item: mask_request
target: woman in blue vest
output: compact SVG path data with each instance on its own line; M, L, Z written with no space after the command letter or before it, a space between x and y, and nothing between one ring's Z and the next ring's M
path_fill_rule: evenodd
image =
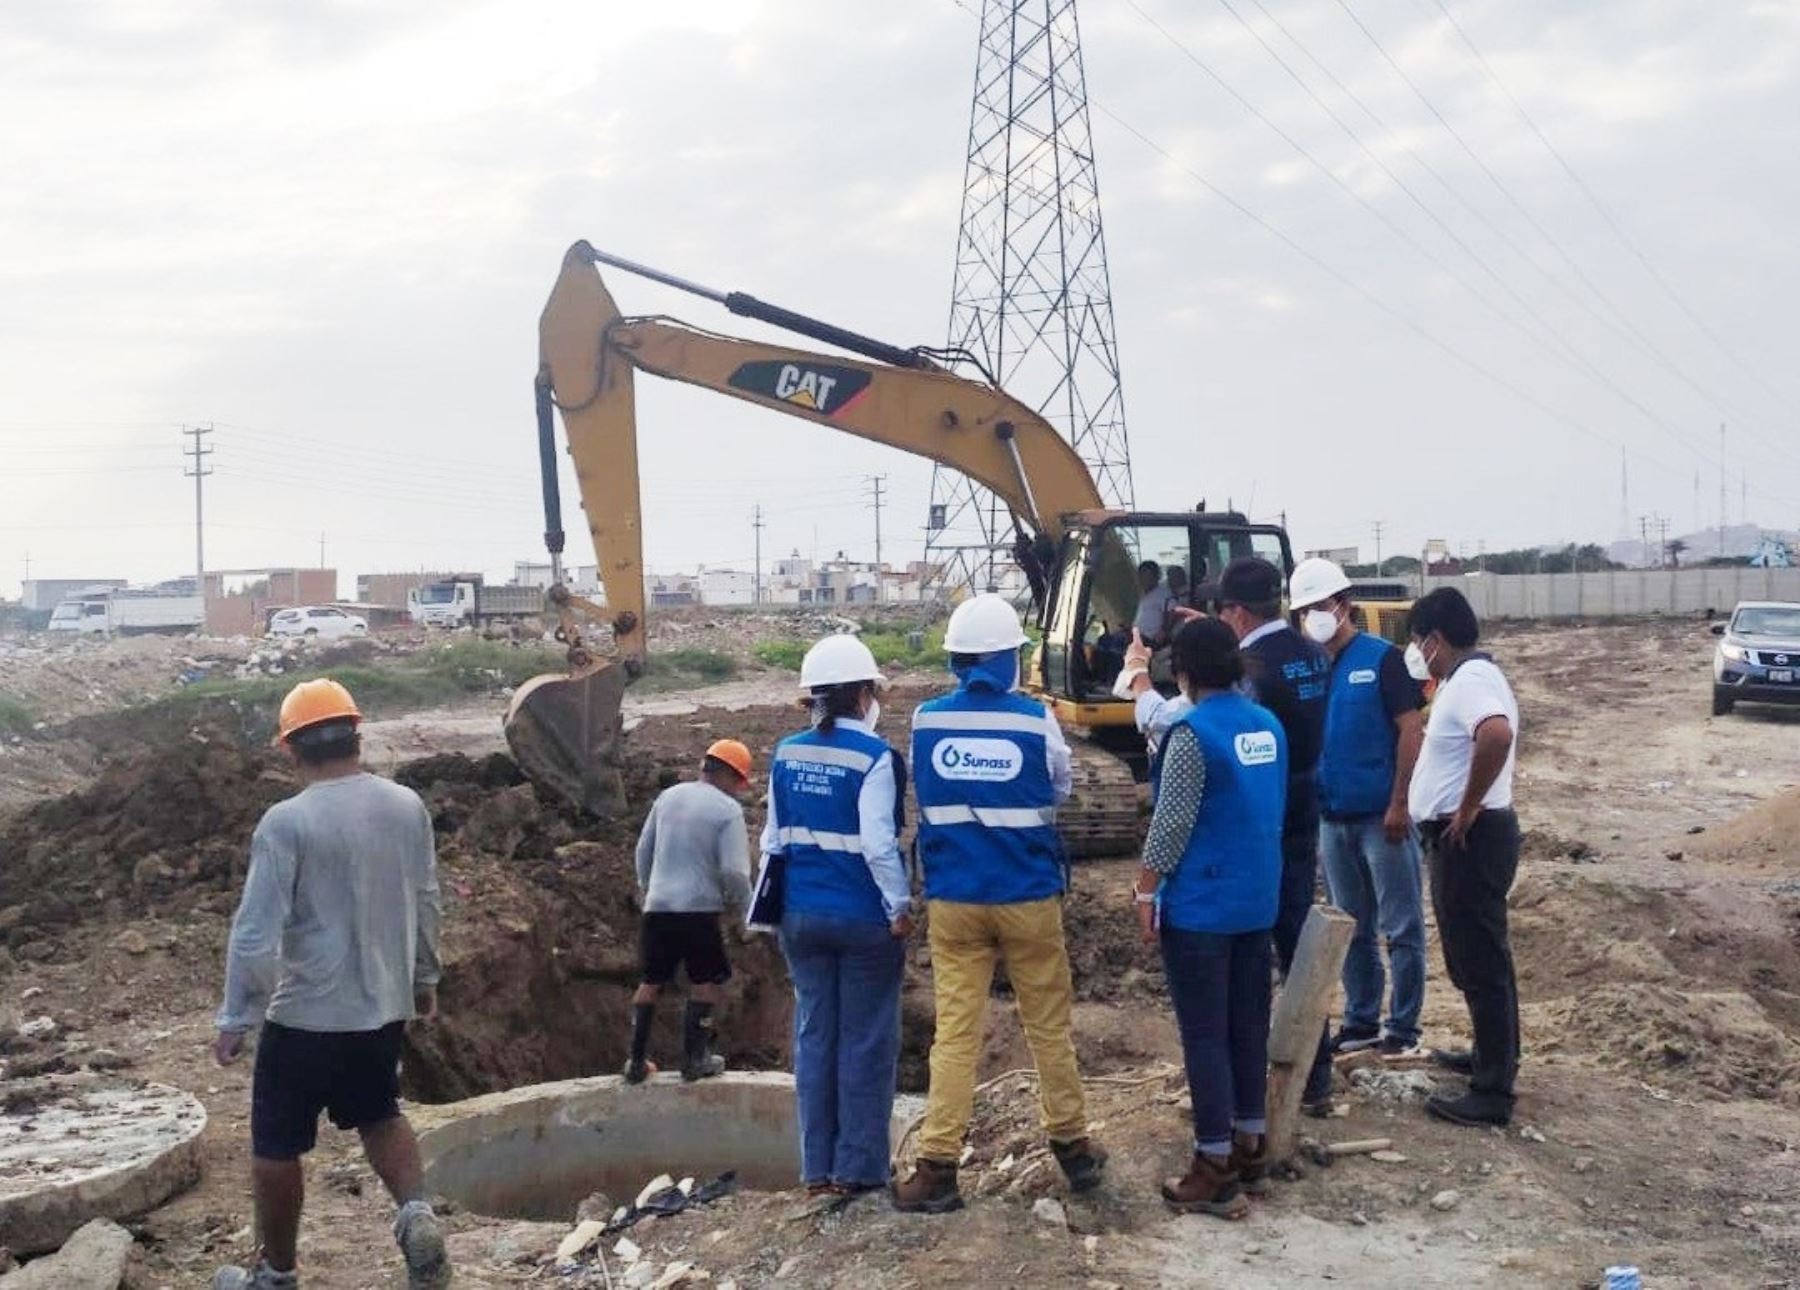
M869 649L854 636L836 635L817 642L802 660L801 685L811 696L811 727L779 743L772 758L763 865L780 856L784 883L780 938L795 990L794 1055L804 1184L812 1195L853 1194L885 1187L889 1179L890 1127L900 1040L900 1001L906 939L912 929L910 887L897 840L905 788L904 764L874 731L880 709L876 691L883 678Z
M1286 739L1276 716L1237 692L1244 671L1235 633L1217 620L1204 618L1181 627L1173 641L1173 668L1192 707L1170 730L1162 749L1155 806L1136 889L1137 914L1146 942L1159 942L1180 1032L1193 1105L1194 1153L1188 1174L1164 1182L1163 1197L1176 1210L1240 1218L1247 1210L1246 1192L1266 1187L1265 1114L1272 930L1277 913L1282 865L1281 839L1287 777Z

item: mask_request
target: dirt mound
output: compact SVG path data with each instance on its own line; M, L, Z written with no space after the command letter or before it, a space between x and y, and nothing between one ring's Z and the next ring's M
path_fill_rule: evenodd
M197 726L107 767L92 788L38 804L0 821L0 912L10 949L27 957L50 958L59 952L54 929L97 918L109 921L176 902L188 908L207 893L231 893L242 880L249 836L264 809L295 790L295 780L271 751L242 743L229 732Z
M1695 839L1694 852L1704 859L1762 870L1800 873L1800 789L1793 789L1761 803L1707 834Z
M1580 1052L1601 1069L1626 1073L1653 1083L1673 1084L1719 1097L1751 1097L1800 1106L1800 1041L1772 1021L1756 1001L1744 993L1724 991L1691 991L1667 987L1609 983L1594 986L1580 995L1525 1009L1524 1027L1538 1052L1567 1048Z

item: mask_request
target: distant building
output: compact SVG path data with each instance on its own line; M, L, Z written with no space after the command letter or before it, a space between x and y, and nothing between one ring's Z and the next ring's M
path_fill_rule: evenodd
M572 593L596 600L604 593L597 565L565 565L562 570L563 583ZM537 586L546 590L554 584L552 565L548 562L519 561L514 563L513 585Z
M206 577L206 631L213 635L263 635L266 631L269 614L276 609L304 605L330 605L337 600L338 570L319 568L286 568L278 569L208 571Z
M1356 546L1347 547L1323 548L1304 551L1304 558L1318 558L1328 560L1341 566L1361 565L1360 548Z
M646 573L644 577L645 599L651 608L679 607L701 603L699 582L695 577L687 575L662 575Z
M748 606L755 603L756 577L754 572L701 566L698 576L700 602L710 606Z
M64 600L89 591L124 589L128 584L127 579L99 578L58 579L27 579L23 582L21 604L26 611L48 613Z

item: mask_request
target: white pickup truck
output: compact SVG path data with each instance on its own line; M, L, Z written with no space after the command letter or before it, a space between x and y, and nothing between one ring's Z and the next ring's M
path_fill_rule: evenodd
M64 600L53 610L48 626L49 632L85 635L104 635L161 632L167 633L197 631L204 625L205 611L203 598L197 595L114 591L101 595L80 596Z

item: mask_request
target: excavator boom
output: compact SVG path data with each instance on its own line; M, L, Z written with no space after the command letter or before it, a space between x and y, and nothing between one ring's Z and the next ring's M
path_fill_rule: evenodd
M925 351L900 349L736 293L718 293L600 254L583 241L570 248L540 322L540 448L545 452L546 536L554 556L562 549L548 403L560 411L607 599L606 615L562 593L559 635L570 647L570 675L538 678L519 690L507 720L508 741L528 774L592 811L613 814L623 798L618 776L619 704L625 679L642 668L646 653L641 514L633 376L639 371L696 386L909 452L959 470L996 494L1009 508L1022 535L1059 540L1069 517L1101 508L1100 492L1076 451L1034 411L997 388L943 371ZM859 357L824 354L717 335L668 319L622 316L596 269L598 262L610 262L715 300L727 308L854 351ZM595 652L577 619L609 617L616 662Z

